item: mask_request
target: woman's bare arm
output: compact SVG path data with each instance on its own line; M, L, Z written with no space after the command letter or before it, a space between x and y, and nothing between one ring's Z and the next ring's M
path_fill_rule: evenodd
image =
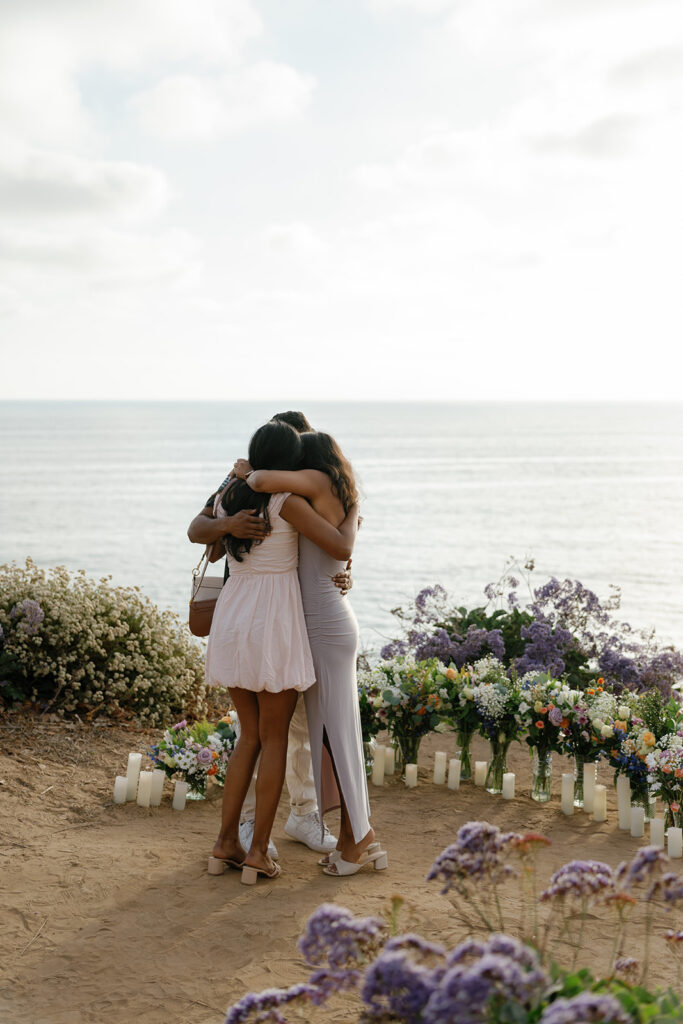
M261 539L266 535L267 527L264 519L259 517L256 510L243 510L232 516L217 518L213 517L213 510L211 506L206 506L191 522L187 532L189 540L194 543L211 544L229 534L240 539Z
M358 527L358 506L354 504L339 527L335 527L316 512L305 499L294 493L284 501L280 516L298 531L337 560L347 561L351 556Z
M308 469L296 471L272 470L252 470L246 460L238 460L235 464L234 472L241 478L245 480L250 488L256 492L273 493L290 492L313 500L331 492L330 478L324 472Z

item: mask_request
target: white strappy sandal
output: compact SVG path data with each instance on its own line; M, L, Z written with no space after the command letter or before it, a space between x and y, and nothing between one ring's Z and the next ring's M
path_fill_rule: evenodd
M369 853L370 847L368 847L357 863L345 861L340 855L335 861L331 863L323 869L325 874L336 877L355 875L363 868L371 864L375 870L384 870L388 868L388 858L387 853L380 848ZM379 843L372 845L379 847Z
M337 862L341 856L341 852L339 849L335 849L318 860L318 865L324 868ZM369 844L365 851L363 851L363 855L381 850L381 846L380 842L376 841Z

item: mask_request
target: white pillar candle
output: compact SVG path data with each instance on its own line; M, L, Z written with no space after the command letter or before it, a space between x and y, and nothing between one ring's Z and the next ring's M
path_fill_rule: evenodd
M127 798L127 794L128 780L126 776L116 776L114 788L113 799L115 804L122 804L126 802Z
M452 758L449 762L448 780L447 784L449 789L456 790L460 788L460 782L461 762L459 758Z
M631 791L630 782L627 776L619 775L617 779L618 823L619 830L629 830L631 827Z
M175 784L172 806L174 810L184 810L186 802L186 797L189 787L188 783L183 781L177 780Z
M502 793L503 799L513 799L515 795L515 774L511 772L503 774Z
M149 771L141 771L139 777L137 796L137 802L139 806L145 807L149 807L152 787L153 772Z
M644 807L635 805L631 807L631 813L630 832L632 837L638 838L643 837L644 833L645 811Z
M596 786L596 770L594 762L588 762L583 765L584 799L584 803L583 808L586 813L592 814L594 809L594 798Z
M394 777L395 772L395 749L392 745L385 748L384 776Z
M667 853L670 858L681 858L683 855L683 829L671 826L667 829Z
M407 764L405 767L405 783L408 788L413 788L417 786L418 777L417 776L417 764Z
M561 806L562 812L566 815L572 815L574 812L574 783L575 781L573 773L563 773L561 783Z
M447 754L442 751L435 752L433 782L437 785L443 785L446 780Z
M475 785L483 787L485 784L488 766L488 762L484 761L475 761L475 766L474 781Z
M142 757L141 753L131 752L128 757L127 774L127 800L130 801L136 798L139 777Z
M650 845L663 849L665 845L665 841L664 818L651 818L650 825Z
M606 786L598 784L596 784L593 793L593 817L596 822L606 821L607 815L607 795Z
M150 806L159 806L162 798L165 773L162 769L155 769L152 773L153 776L152 781L150 800Z
M380 786L384 785L385 763L385 747L379 745L375 748L372 774L371 779L373 785Z

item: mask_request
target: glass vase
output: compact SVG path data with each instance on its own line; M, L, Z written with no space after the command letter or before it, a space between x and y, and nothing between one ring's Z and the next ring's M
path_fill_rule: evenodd
M485 783L485 788L487 792L494 794L498 794L502 793L503 785L503 776L507 770L506 761L509 744L509 740L502 741L499 739L490 739L491 751L491 759L488 768Z
M631 791L630 798L632 806L643 806L645 814L645 822L649 821L656 815L656 798L652 801L647 784L639 783L635 783L631 778Z
M186 798L187 801L200 801L206 799L206 794L200 790L191 788L187 791Z
M538 802L548 802L551 798L552 776L552 754L549 752L540 753L537 749L533 749L532 782L532 786L531 795L532 799Z
M597 779L597 765L595 761L587 758L582 754L576 753L574 756L574 807L582 808L584 805L584 765L592 765Z
M376 741L373 736L369 741L363 741L363 747L364 757L366 776L369 778L372 774L374 763L374 757L376 746Z
M460 750L461 771L460 776L461 781L466 781L472 779L471 744L473 733L469 732L457 731L456 737Z
M419 749L422 737L411 734L394 734L394 738L396 742L396 759L395 763L396 769L404 776L406 764L417 764Z
M683 828L683 814L680 803L675 802L667 803L665 814L665 830L671 827Z

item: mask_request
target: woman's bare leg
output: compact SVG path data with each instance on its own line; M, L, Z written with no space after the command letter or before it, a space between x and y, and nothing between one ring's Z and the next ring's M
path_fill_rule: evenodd
M298 692L294 690L286 690L279 693L261 692L257 693L259 714L259 734L261 755L256 783L256 801L254 833L251 847L247 854L247 862L254 867L259 867L269 872L273 870L273 863L266 852L285 777L289 725L296 703Z
M239 718L240 726L240 737L231 755L227 766L222 807L222 816L220 832L213 850L213 856L219 858L233 858L240 861L244 860L244 852L239 841L238 831L241 809L249 786L260 749L259 728L259 708L256 694L240 688L230 688L229 692Z
M323 729L323 742L329 754L340 797L340 808L341 814L339 838L337 844L337 848L345 861L355 863L359 860L364 850L374 841L375 834L372 828L367 833L357 844L354 837L350 819L344 798L341 783L338 776L327 733Z

